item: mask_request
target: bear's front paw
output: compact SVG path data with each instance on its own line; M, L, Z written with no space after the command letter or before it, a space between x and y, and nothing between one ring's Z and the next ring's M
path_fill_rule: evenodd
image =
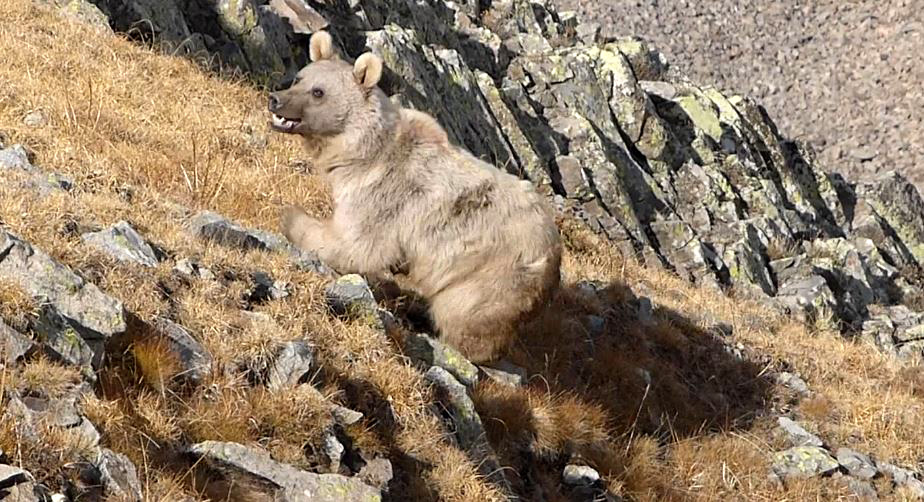
M318 222L312 218L299 207L290 205L284 208L281 214L280 225L283 235L293 244L299 247L303 247L306 244L310 243L311 237L315 232Z

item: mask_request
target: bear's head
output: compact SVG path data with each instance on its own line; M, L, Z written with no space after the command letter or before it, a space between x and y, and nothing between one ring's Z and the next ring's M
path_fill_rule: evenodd
M368 110L370 97L375 91L382 74L382 61L372 53L364 53L351 65L339 57L334 50L331 37L327 32L319 31L312 35L310 42L310 63L298 72L291 86L287 89L270 94L268 108L272 115L271 127L278 131L291 134L299 134L306 138L333 137L344 132Z

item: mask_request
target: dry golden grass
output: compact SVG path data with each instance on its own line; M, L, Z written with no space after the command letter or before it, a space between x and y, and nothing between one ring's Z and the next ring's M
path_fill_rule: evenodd
M296 141L267 132L263 93L242 83L216 78L186 61L156 53L113 36L93 34L24 0L9 0L0 11L0 131L34 151L39 166L75 177L76 191L40 199L8 183L0 184L0 221L121 300L133 315L128 346L112 351L95 396L81 405L101 431L104 445L128 455L138 466L147 501L205 497L188 466L176 458L176 447L191 441L218 439L265 445L276 458L310 468L304 452L330 422L315 394L294 390L273 393L248 381L238 368L262 366L283 341L309 337L326 372L320 382L324 394L366 415L350 432L361 451L388 455L395 463L394 500L499 501L499 492L478 475L476 465L454 446L445 427L431 411L432 397L420 374L395 351L395 342L373 328L329 318L323 305L323 279L294 268L284 257L270 253L238 251L191 240L183 228L185 212L171 203L215 210L246 225L275 231L279 205L296 200L311 211L324 212L328 199L317 179L290 168L302 158ZM642 268L570 222L561 222L567 244L566 283L556 314L544 319L510 359L530 372L529 386L519 390L485 382L473 394L490 436L514 486L525 494L541 486L552 501L565 499L558 478L565 463L574 457L597 467L611 488L635 500L836 500L845 492L833 479L775 486L766 479L768 453L782 446L773 440L771 411L791 409L835 445L846 445L896 463L912 464L924 446L920 370L844 339L823 324L810 330L772 315L758 305L696 289L661 271ZM194 257L219 275L217 282L177 277L170 260L153 270L115 262L82 244L74 228L107 226L123 218L175 258ZM160 316L176 320L200 340L214 357L211 380L192 389L175 379L178 368L146 326ZM0 447L52 484L61 466L81 455L80 447L54 431L47 431L48 451L25 442L10 422L0 423ZM62 393L78 379L73 371L40 358L3 373L2 388L37 389L49 394ZM251 306L242 299L248 285L241 278L258 269L295 286L289 299ZM731 340L766 358L742 361L733 358L700 320L705 314L733 325ZM769 380L768 371L785 367L805 377L816 396L798 403ZM658 308L653 325L639 325L627 302L636 286L647 288ZM9 321L31 306L5 287L0 314ZM588 298L573 283L590 278L607 285L600 297ZM588 314L606 319L606 333L591 340L584 321ZM21 119L33 109L43 112L48 125L33 129ZM269 324L241 316L244 307L269 316Z

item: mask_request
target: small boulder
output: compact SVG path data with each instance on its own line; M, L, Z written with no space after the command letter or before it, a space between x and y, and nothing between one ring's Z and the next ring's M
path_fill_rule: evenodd
M195 261L185 258L177 261L174 270L189 277L196 277L207 280L214 279L215 277L214 273L208 268Z
M846 469L850 475L862 479L873 479L879 472L872 460L866 455L847 448L839 448L836 452L836 456L838 463Z
M478 368L466 359L463 355L453 348L433 338L423 334L413 334L407 337L405 344L405 351L408 356L421 363L426 367L437 366L449 372L460 382L465 385L470 386L478 381Z
M155 325L159 335L165 338L171 351L182 368L181 377L195 384L201 383L211 370L212 357L200 343L182 326L166 319L162 319Z
M19 484L29 482L31 479L31 475L26 471L17 467L6 465L0 465L0 490L7 489Z
M830 454L827 450L817 446L798 446L775 453L771 468L773 473L782 479L807 478L826 475L834 472L839 468L839 464Z
M325 291L328 305L338 315L345 315L349 317L361 317L369 315L375 312L377 308L377 303L369 286L363 277L357 274L348 274L339 278L327 286Z
M794 446L814 446L821 447L825 444L819 437L809 432L796 422L786 417L778 417L778 423L779 427L787 436L789 443Z
M284 239L279 236L263 231L248 229L216 213L209 211L202 211L191 218L187 225L190 232L198 238L216 243L224 246L246 250L278 250L287 247Z
M594 469L585 465L581 465L567 464L563 470L562 481L566 484L573 486L590 486L597 482L600 478L599 473Z
M101 480L106 494L120 500L133 502L142 500L142 493L141 484L138 478L135 465L124 455L105 448L101 448L96 464L101 474Z
M271 389L276 390L297 385L303 376L311 371L314 358L313 349L307 342L299 340L284 342L270 368L267 377L267 387Z
M253 486L266 490L266 495L279 502L294 502L309 499L315 502L374 502L381 501L381 492L356 478L351 478L336 474L317 474L299 470L290 465L274 461L267 451L230 442L207 441L189 446L188 453L203 460L205 464L219 473L231 472L248 477L256 481Z
M126 221L120 221L111 227L102 231L83 234L81 238L86 243L110 255L120 261L134 263L148 267L156 267L159 262L158 255L149 243Z
M810 392L808 385L801 377L793 373L787 372L781 372L776 375L776 381L780 384L798 394L803 395L808 395Z

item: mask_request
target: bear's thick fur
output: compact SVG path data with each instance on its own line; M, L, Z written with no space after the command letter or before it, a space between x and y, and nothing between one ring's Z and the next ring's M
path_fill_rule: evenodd
M430 317L440 337L474 362L483 363L499 358L515 338L519 327L548 303L560 283L561 239L549 203L528 182L491 166L449 142L446 132L429 114L396 106L377 86L382 73L382 61L371 53L362 54L352 66L335 54L329 33L319 31L310 38L311 63L300 71L291 88L271 94L269 106L274 130L301 136L319 172L332 191L334 210L331 217L321 222L294 205L282 211L282 232L295 246L316 252L323 261L341 273L360 273L374 280L391 280L428 301Z

